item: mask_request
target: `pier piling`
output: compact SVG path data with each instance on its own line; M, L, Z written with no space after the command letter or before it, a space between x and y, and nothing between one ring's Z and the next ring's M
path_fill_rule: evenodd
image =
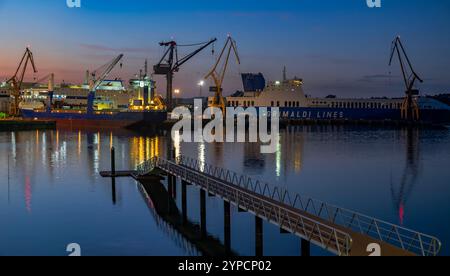
M112 196L112 201L115 206L116 202L116 181L115 176L116 178L115 158L115 148L113 147L111 147L111 178Z
M225 201L224 202L224 243L227 255L228 254L231 252L231 207L229 202Z
M264 256L263 255L263 220L260 218L256 216L255 217L255 256L260 257Z
M169 197L173 197L173 176L170 174L168 174L167 179L168 183L168 187L167 192L168 190Z
M176 201L177 195L177 177L174 175L172 175L172 179L173 177L172 181L173 187L172 186L173 191L171 192L173 192L172 195L173 199L175 199Z
M113 205L116 205L117 200L116 195L116 181L115 177L112 177L111 180L112 184L111 182L112 186L112 199Z
M113 147L111 147L111 176L114 177L116 176L115 161L115 148Z
M311 243L308 241L304 239L301 239L301 256L305 257L309 257L310 255L310 251Z
M205 238L207 234L206 219L206 193L203 189L201 190L200 191L200 208L201 226L201 237L204 238Z
M183 224L186 224L187 222L187 183L186 181L182 181L182 216Z

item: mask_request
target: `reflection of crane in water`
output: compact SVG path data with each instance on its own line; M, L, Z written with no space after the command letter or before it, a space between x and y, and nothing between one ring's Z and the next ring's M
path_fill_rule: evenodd
M418 129L408 128L406 131L406 165L402 176L400 181L400 185L397 190L394 186L393 180L391 183L391 191L395 207L397 209L399 216L400 224L403 225L405 212L405 206L409 197L413 190L418 178L419 172L419 166L418 162L419 158L418 139L419 134Z

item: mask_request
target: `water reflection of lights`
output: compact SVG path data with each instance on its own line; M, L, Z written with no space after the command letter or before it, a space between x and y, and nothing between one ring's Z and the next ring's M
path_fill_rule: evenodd
M47 141L46 136L47 138L46 132L43 132L42 134L42 138L41 157L42 162L44 166L46 165L47 161Z
M53 165L57 167L61 167L65 165L65 163L67 156L67 142L65 141L63 141L61 147L58 147L52 156L52 161Z
M36 146L39 146L39 130L36 130Z
M97 136L97 140L96 141L98 154L100 154L101 148L101 137L100 132L98 132L96 138Z
M281 169L282 163L281 165L282 160L282 156L281 141L281 136L280 134L277 140L276 153L276 176L279 177L281 176Z
M174 138L173 140L175 151L175 157L177 157L181 156L181 138L180 131L176 131L174 134Z
M16 160L16 149L17 151L16 144L16 135L15 137L16 133L15 132L11 132L11 138L12 152L12 156L13 160Z
M29 176L26 176L25 181L25 199L26 209L30 214L32 210L31 199L32 201L32 190L30 178Z
M59 132L57 129L56 134L56 147L59 148Z
M101 149L101 139L100 132L99 132L95 135L94 136L94 144L98 145L97 146L93 153L93 168L95 173L97 173L99 172L99 168Z
M81 131L78 131L78 146L77 144L78 150L78 156L82 155L81 154L81 150L82 138Z
M200 162L200 171L203 172L204 172L206 159L205 155L205 151L206 147L205 148L205 143L203 140L198 146L198 159Z
M150 137L145 138L143 137L133 137L131 140L131 156L134 163L133 166L135 166L147 160L160 155L160 142L159 137L150 138Z
M110 136L110 147L111 149L114 145L113 133L111 131Z

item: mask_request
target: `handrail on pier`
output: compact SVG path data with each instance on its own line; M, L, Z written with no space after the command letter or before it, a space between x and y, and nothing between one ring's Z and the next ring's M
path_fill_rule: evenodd
M210 191L216 192L225 199L229 197L236 200L248 200L252 204L261 204L261 208L272 208L271 204L286 205L292 208L288 209L278 210L279 215L284 212L291 219L293 215L293 209L300 210L313 216L355 232L392 245L417 255L426 256L437 256L441 248L441 243L437 238L399 226L343 208L338 207L315 199L303 197L298 194L292 195L286 189L272 186L259 180L185 156L178 156L175 161L170 161L156 157L144 162L137 167L138 174L143 175L150 173L156 168L178 172L179 176L190 177L190 180ZM316 238L320 241L318 245L330 250L331 237L327 244L322 241L324 237L313 237L319 232L325 233L325 228L329 235L334 235L335 249L339 255L348 255L352 241L348 234L316 221L309 217L303 216L296 221L289 220L287 230L292 230L297 225L301 224L304 229L297 229L298 234L302 235L309 231L310 235L305 237L312 239ZM258 197L258 201L254 198L255 194L271 200L269 202Z

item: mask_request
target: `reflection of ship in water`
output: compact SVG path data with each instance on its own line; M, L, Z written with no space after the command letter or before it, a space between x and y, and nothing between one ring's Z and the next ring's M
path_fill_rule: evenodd
M236 255L232 252L228 254L225 247L220 240L210 235L203 237L201 235L201 231L199 226L189 221L183 222L182 214L178 208L174 199L168 192L163 184L158 180L155 180L139 184L139 189L145 200L158 226L159 227L176 242L177 246L181 248L189 255L223 256L228 255Z
M296 174L301 171L303 163L303 149L304 143L303 126L290 126L280 130L280 134L279 139L276 145L276 152L273 156L275 165L275 173L276 177L287 176L292 169ZM244 159L243 163L244 167L244 172L247 174L263 174L267 166L268 161L270 164L271 155L267 155L261 154L261 143L246 143L243 145L244 149Z
M124 162L128 160L127 164L123 163L118 165L129 168L133 168L145 161L157 156L160 156L164 149L164 141L159 135L142 136L127 130L102 131L95 132L87 130L78 131L78 151L81 152L82 147L87 147L88 168L91 175L97 175L98 173L100 160L105 158L100 155L105 154L109 156L110 148L114 146L119 157L117 160L120 162ZM86 145L83 145L83 137L86 136Z
M280 137L275 157L276 166L275 167L275 172L277 177L281 177L282 175L286 177L289 173L289 171L293 169L295 174L301 171L303 164L304 135L303 134L304 128L300 126L290 126L284 129Z
M260 174L264 171L266 163L266 162L265 158L263 154L261 154L261 144L259 143L245 143L244 146L244 173L249 174Z
M399 183L399 187L395 187L394 181L391 181L391 191L394 204L399 216L399 222L402 226L404 224L404 220L406 208L407 201L413 190L416 184L419 174L419 160L420 156L419 147L419 129L413 128L408 128L402 133L406 134L406 165Z

